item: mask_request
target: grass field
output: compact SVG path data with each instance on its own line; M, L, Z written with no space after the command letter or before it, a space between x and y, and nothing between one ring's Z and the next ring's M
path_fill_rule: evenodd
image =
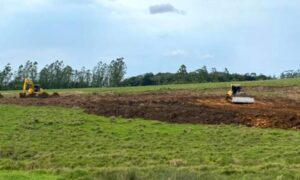
M19 171L0 171L0 179L7 180L55 180L60 178L60 177L48 174L47 174L44 172L37 172Z
M241 126L228 126L190 125L168 124L160 122L137 119L107 118L85 114L81 109L71 109L52 107L23 107L11 105L0 105L1 116L0 121L0 179L169 179L293 179L300 178L300 132L291 130L263 129L249 128Z
M206 90L211 89L226 88L230 87L230 85L235 83L242 84L242 86L247 87L265 86L266 87L283 87L300 86L300 78L293 78L295 79L274 80L258 81L236 82L209 83L189 84L161 85L163 86L150 86L128 87L106 88L94 88L72 89L56 89L48 90L46 91L50 93L57 92L64 94L83 93L134 93L154 91L162 91L166 90L170 91L175 90ZM14 95L18 94L21 90L15 90L13 91L4 91L0 92L6 95Z

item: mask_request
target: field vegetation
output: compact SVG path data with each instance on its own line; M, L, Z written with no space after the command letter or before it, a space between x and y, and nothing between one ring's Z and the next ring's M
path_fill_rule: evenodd
M300 150L300 135L298 131L290 131L274 129L260 129L231 125L227 126L191 125L168 124L156 121L147 121L140 119L124 119L116 117L107 118L85 114L81 109L71 109L52 107L23 107L11 105L0 105L1 116L0 121L0 170L1 168L0 179L18 178L39 179L43 177L50 179L74 179L78 178L87 179L170 179L196 179L200 177L210 179L259 179L263 178L272 179L280 178L284 179L293 178L300 178L300 161L299 156Z
M300 179L300 135L298 130L291 130L251 128L239 125L170 124L158 121L131 118L127 119L115 116L109 116L105 117L89 114L77 106L67 108L50 106L25 106L20 102L16 103L22 105L0 104L0 179L137 179ZM135 93L143 93L170 92L185 91L185 94L196 91L206 93L224 93L224 89L228 88L232 83L205 83L199 84L153 86L112 88L95 88L47 90L49 92L58 92L63 96L75 94L74 98L88 95L115 94L109 96L116 97L120 94ZM269 95L273 97L277 93L282 95L289 91L299 90L300 78L295 79L246 82L238 82L245 87L252 89L251 93ZM9 97L18 95L19 91L5 91L1 93L12 100L17 101L17 99ZM292 97L293 103L298 93L294 92ZM270 91L259 91L258 88L264 88Z
M76 93L80 94L89 93L98 93L102 94L109 93L141 93L145 92L164 91L177 91L179 90L196 91L215 90L220 89L229 88L231 84L236 84L234 83L240 84L244 87L273 87L277 88L288 87L300 87L300 78L290 78L292 79L272 80L250 81L234 82L230 82L208 83L186 84L163 85L157 86L148 86L126 87L113 87L91 88L86 88L64 89L48 89L47 91L51 93L58 92L64 94L72 94ZM12 90L10 91L0 91L2 94L11 95L17 95L21 90Z

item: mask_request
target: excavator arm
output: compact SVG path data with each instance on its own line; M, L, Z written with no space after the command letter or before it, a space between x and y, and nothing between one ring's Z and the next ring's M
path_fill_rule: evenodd
M28 94L34 94L34 89L35 85L34 85L33 81L29 80L30 79L26 79L24 80L23 89L23 93L27 93L28 90ZM27 91L27 87L29 86L29 88Z

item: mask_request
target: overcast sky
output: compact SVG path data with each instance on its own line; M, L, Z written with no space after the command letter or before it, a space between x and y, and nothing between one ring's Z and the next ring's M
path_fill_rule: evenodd
M14 67L28 60L34 60L39 62L40 66L50 63L58 59L77 68L84 66L91 69L99 60L107 62L118 57L124 57L127 63L129 76L151 72L175 72L181 64L186 64L189 70L195 70L205 65L209 68L215 67L221 71L226 67L232 72L244 73L249 72L263 73L271 75L277 75L285 70L300 68L300 1L296 0L0 0L0 68L10 62Z

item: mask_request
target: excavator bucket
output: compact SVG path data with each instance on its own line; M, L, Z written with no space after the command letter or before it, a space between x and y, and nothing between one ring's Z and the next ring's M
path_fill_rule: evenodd
M235 104L251 104L255 103L255 99L250 97L232 97L231 102Z

